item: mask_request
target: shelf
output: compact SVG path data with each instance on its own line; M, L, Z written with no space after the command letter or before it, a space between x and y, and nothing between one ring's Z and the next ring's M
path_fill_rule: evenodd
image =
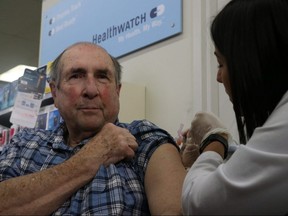
M12 124L10 121L10 117L13 109L13 107L9 107L9 108L0 111L0 128L1 126L3 127L10 128ZM41 103L41 107L53 104L54 102L52 96L51 98L51 93L49 93L45 95L44 98Z
M10 128L12 124L10 122L10 118L13 108L14 107L10 107L10 108L0 111L0 125L7 128Z
M4 115L10 112L12 112L13 108L14 107L10 107L4 110L1 110L0 112L0 116Z

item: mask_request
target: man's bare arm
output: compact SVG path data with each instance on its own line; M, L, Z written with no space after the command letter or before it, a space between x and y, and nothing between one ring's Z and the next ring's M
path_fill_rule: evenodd
M182 215L181 200L181 195L183 182L186 174L187 173L181 161L180 154L174 145L170 144L163 144L154 152L148 164L148 165L145 177L145 189L147 194L149 205L150 210L152 215Z

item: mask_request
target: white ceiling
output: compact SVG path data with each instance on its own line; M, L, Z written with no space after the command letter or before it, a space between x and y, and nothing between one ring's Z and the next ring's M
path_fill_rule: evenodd
M37 67L38 65L39 44L40 36L41 14L42 0L0 0L0 74L20 64L23 64Z

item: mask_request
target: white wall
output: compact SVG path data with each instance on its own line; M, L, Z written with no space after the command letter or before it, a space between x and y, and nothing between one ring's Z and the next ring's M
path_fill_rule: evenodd
M177 36L148 47L119 59L123 67L123 81L143 85L146 87L146 100L145 114L146 118L168 131L175 137L180 124L183 123L185 128L189 127L191 120L196 112L200 110L212 111L221 118L226 125L235 131L235 122L231 104L222 87L216 82L217 64L213 54L214 47L210 39L209 27L211 19L216 13L228 0L183 0L183 33ZM44 4L47 9L49 7L48 0L44 0ZM51 4L60 0L49 0Z
M135 83L140 83L146 86L146 118L150 120L169 131L173 136L177 136L177 131L181 123L185 124L185 128L189 127L191 120L196 112L200 110L212 111L223 119L224 123L235 131L235 123L231 104L222 87L216 82L217 64L213 54L214 48L210 38L209 27L212 18L227 0L183 0L183 34L149 47L120 59L121 64L124 66L124 71L123 80Z

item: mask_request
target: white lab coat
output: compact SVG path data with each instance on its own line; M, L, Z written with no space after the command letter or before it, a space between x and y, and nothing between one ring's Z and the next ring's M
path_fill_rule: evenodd
M288 213L288 91L263 126L256 129L249 141L246 145L240 145L228 161L224 162L220 155L211 151L203 152L190 169L185 179L182 192L182 204L184 215L237 215L268 215L283 215Z

